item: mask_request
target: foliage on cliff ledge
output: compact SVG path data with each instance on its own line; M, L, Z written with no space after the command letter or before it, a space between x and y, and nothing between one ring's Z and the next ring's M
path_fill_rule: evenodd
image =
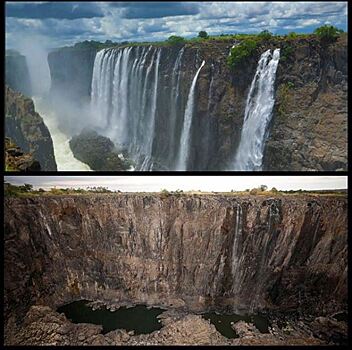
M228 57L227 62L230 68L232 69L236 66L241 63L247 58L251 56L257 47L257 42L251 39L247 39L242 41L242 42L231 49L230 54Z
M329 25L325 25L318 28L314 31L314 35L315 33L323 43L330 43L336 41L340 34L344 32L343 31L333 26Z

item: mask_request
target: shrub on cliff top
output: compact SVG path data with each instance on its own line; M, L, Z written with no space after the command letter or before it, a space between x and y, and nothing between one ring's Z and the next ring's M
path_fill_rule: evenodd
M335 27L330 25L325 25L318 28L314 31L314 34L316 34L322 42L326 43L330 43L336 41L342 31Z
M272 38L272 34L271 32L267 30L264 30L257 35L258 39L265 41L266 41Z
M167 40L168 43L172 45L183 44L185 41L186 40L182 37L180 36L176 36L172 35L174 36L170 36Z
M257 47L257 43L255 40L249 39L245 39L247 40L243 40L240 44L236 46L231 49L230 54L227 60L228 66L232 69L237 65L241 63L253 53Z

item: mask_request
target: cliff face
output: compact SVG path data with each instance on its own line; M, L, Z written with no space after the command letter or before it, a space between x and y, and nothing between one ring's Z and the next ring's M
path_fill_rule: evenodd
M347 302L347 198L339 196L282 196L271 198L260 196L186 196L132 195L105 195L67 196L20 198L6 198L5 203L5 318L12 314L22 315L34 303L55 307L73 300L82 299L98 300L118 304L135 302L201 311L209 310L246 311L261 309L283 310L296 309L319 315L341 310Z
M261 54L268 49L281 48L281 55L276 77L276 101L265 149L263 168L267 170L335 170L347 168L347 35L342 35L336 43L325 47L316 38L282 39L275 41L271 40L261 43L255 53L232 71L228 67L227 58L232 46L238 42L234 40L211 40L185 45L180 67L180 90L174 118L172 109L174 105L170 99L175 88L173 78L175 63L180 51L180 46L162 47L159 71L158 93L153 148L153 156L155 163L162 164L161 168L172 168L171 156L177 154L179 139L182 131L185 107L192 80L202 61L207 62L200 72L197 84L191 132L190 161L194 170L215 169L232 169L235 155L240 139L247 96ZM95 51L70 50L54 51L49 57L53 90L64 87L66 92L78 99L89 99ZM131 54L132 59L139 47L134 47ZM148 58L144 64L149 65Z
M58 92L61 96L63 95L73 101L77 100L85 100L90 96L93 67L96 50L94 49L76 49L56 50L49 53L48 58L48 62L50 70L51 80L51 94L56 95Z
M6 52L5 69L5 77L6 83L10 88L14 90L22 93L27 96L31 96L31 85L28 67L26 60L26 57L12 50L12 52Z
M9 137L26 153L32 153L34 157L40 164L41 170L57 170L54 154L53 143L49 132L47 128L39 114L35 112L33 101L20 93L15 92L6 85L5 90L5 135Z

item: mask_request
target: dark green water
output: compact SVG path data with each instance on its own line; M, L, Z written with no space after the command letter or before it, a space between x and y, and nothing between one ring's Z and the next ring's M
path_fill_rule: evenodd
M110 311L104 307L94 311L87 305L88 301L84 300L80 301L76 301L58 308L58 313L64 313L66 317L74 323L89 323L103 326L103 334L116 329L124 329L128 331L133 330L135 334L145 334L150 333L163 327L157 318L157 316L166 310L158 308L152 308L148 309L145 305L138 305L130 308L122 307L113 312Z
M248 322L253 323L256 327L261 333L269 333L268 328L269 324L267 319L260 315L239 315L235 314L229 315L224 315L213 313L207 313L202 315L206 319L210 320L210 321L222 335L228 338L236 338L238 337L234 330L231 327L231 322L235 323L241 320Z

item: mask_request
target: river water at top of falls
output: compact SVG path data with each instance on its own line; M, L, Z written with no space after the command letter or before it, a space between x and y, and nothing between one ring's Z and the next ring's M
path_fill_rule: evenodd
M70 138L64 133L59 129L57 119L55 113L47 107L42 97L32 97L35 106L35 110L39 113L48 129L50 133L53 143L54 150L54 154L57 165L57 171L72 171L76 170L81 171L87 171L91 170L89 166L75 158L70 148L69 143Z

